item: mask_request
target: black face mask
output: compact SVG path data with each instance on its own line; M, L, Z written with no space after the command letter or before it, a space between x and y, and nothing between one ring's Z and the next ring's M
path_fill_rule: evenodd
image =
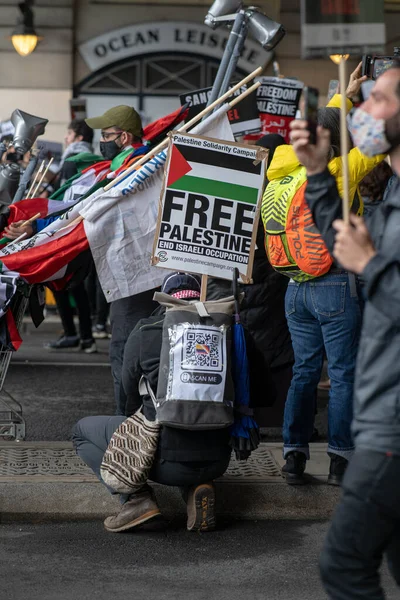
M112 160L121 152L122 148L117 145L116 140L120 137L120 133L115 140L104 142L100 142L100 152L103 157L107 160Z

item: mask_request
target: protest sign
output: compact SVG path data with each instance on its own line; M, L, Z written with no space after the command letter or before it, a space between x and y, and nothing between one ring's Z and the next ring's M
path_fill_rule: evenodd
M302 24L301 28L302 38L302 58L321 58L337 54L361 55L370 53L377 54L384 52L385 41L384 0L302 0L301 7Z
M236 266L246 282L250 281L261 199L263 190L267 152L261 148L209 138L175 133L171 137L153 249L152 264L164 268L213 276L231 280L233 270Z
M235 139L247 134L260 132L261 128L261 124L257 106L256 91L249 95L233 108L227 112L228 117ZM181 106L189 103L189 109L187 122L202 111L206 107L213 88L209 87L180 95ZM246 91L247 85L243 86L232 95L233 98Z
M301 95L304 84L300 81L286 78L270 77L260 77L261 85L257 91L257 103L262 125L262 134L278 134L282 136L288 144L290 143L289 136L289 123L296 117L296 113L298 109Z

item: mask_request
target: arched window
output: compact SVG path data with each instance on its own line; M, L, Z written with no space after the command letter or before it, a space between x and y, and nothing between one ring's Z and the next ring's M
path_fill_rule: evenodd
M93 73L77 86L76 93L81 94L134 94L140 96L176 96L182 93L211 86L213 84L220 61L188 54L163 53L158 55L149 55L133 59L129 59L113 64ZM240 79L246 74L238 68L233 78Z

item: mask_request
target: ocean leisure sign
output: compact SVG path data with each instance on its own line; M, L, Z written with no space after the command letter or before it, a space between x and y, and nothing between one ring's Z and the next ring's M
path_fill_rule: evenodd
M176 133L170 142L167 165L153 250L153 264L159 267L208 275L231 280L232 270L237 267L244 280L250 281L264 177L267 152L263 148L202 137Z
M202 23L161 21L137 24L118 29L91 39L79 46L79 52L92 72L103 67L126 58L137 56L170 52L177 53L189 53L221 60L229 35L229 31L222 29L214 31ZM259 66L266 66L272 58L272 53L266 51L254 41L247 39L238 66L246 72L250 72Z

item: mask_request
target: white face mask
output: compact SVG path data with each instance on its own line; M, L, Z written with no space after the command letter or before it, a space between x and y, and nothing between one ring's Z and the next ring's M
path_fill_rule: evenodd
M383 119L376 119L368 113L360 108L355 110L351 122L350 131L354 145L358 147L361 152L368 157L371 157L388 152L392 145L387 139L386 130L386 121Z

